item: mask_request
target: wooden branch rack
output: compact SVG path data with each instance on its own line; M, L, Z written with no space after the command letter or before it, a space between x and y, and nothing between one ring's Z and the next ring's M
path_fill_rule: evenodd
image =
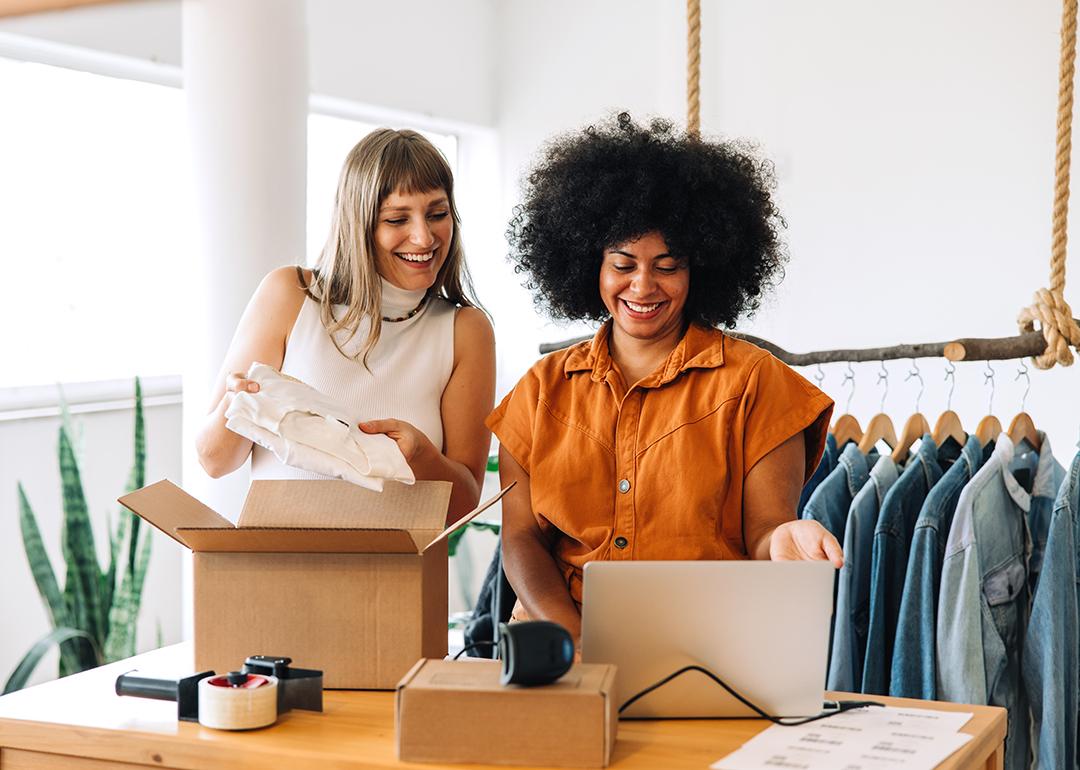
M912 358L932 358L943 357L951 361L990 360L1008 360L1036 356L1046 351L1047 343L1041 330L1012 337L1000 338L964 338L945 342L902 344L889 347L816 351L804 353L792 353L766 340L750 335L737 332L726 332L731 336L744 340L763 348L788 365L801 366L838 362L858 362L879 361ZM543 355L592 338L587 336L551 343L544 343L539 346L539 352Z

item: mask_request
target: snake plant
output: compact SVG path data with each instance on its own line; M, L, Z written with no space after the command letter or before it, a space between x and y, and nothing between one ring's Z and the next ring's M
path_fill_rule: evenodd
M62 486L63 522L60 537L66 572L62 591L44 545L37 520L21 482L17 485L20 525L25 552L36 584L54 628L30 648L7 680L4 693L22 688L44 655L55 645L60 645L59 672L62 676L135 655L135 632L145 574L150 556L151 531L140 527L140 518L121 508L116 524L107 523L110 555L108 569L102 570L98 560L94 536L72 440L71 423L65 410L59 433L58 456ZM145 485L145 435L141 383L135 378L134 462L125 491L132 491Z

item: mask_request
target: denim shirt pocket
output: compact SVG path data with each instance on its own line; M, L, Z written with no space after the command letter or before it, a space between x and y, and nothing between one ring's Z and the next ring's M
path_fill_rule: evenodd
M1019 614L1016 601L1021 595L1025 588L1027 573L1023 560L1018 554L989 572L984 576L982 590L997 632L1007 649L1012 648L1017 643Z

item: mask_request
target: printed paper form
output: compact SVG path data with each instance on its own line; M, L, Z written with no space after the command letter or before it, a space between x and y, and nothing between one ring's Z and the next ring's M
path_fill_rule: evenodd
M973 717L972 713L878 707L867 707L795 727L773 726L754 737L735 752L713 764L711 770L878 770L882 768L933 768L970 740L970 735L957 731Z

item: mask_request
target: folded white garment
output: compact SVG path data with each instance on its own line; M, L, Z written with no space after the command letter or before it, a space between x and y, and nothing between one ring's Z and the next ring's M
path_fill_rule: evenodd
M306 384L279 372L269 366L255 362L246 375L261 386L258 393L239 392L235 395L225 414L227 428L270 450L284 464L330 477L343 479L373 490L382 491L384 480L389 479L412 485L416 479L395 441L383 434L366 434L358 428L358 417L350 414L344 406Z

